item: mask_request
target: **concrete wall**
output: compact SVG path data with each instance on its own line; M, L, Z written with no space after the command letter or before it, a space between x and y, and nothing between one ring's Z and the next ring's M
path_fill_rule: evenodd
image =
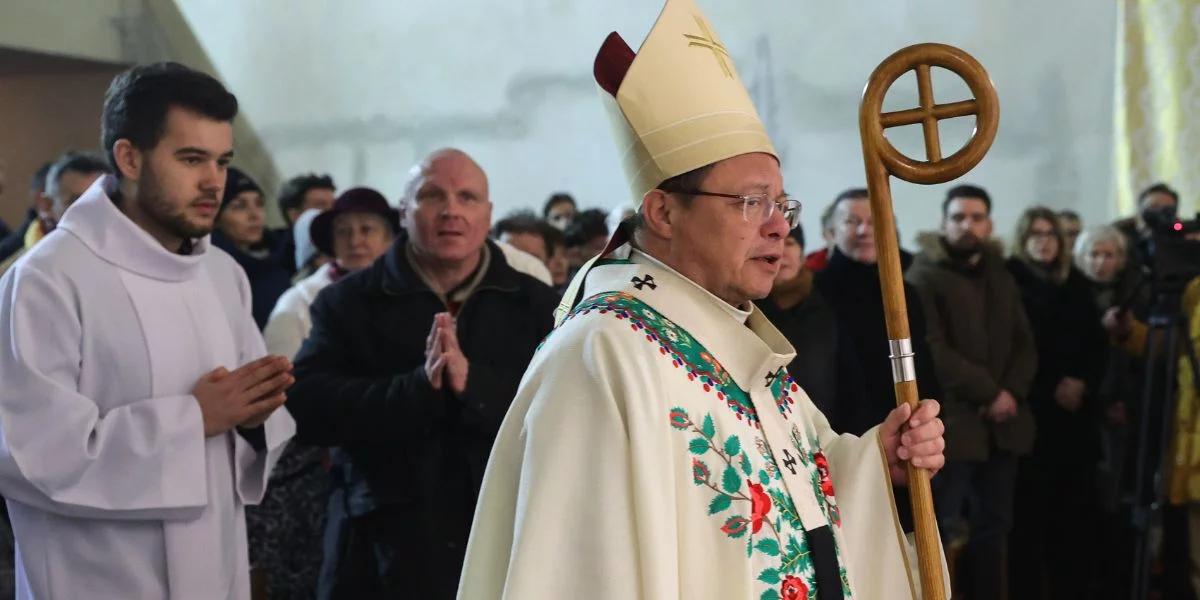
M591 62L602 37L615 28L636 48L662 6L655 0L527 0L505 3L477 0L363 0L354 2L265 0L243 3L179 0L180 8L219 71L238 94L284 176L307 170L330 171L342 185L371 184L392 197L399 195L407 169L418 156L443 145L457 145L474 154L491 174L497 215L517 207L537 207L552 191L569 190L585 205L610 206L626 200L617 157L591 75ZM1080 0L990 2L983 0L875 0L851 3L699 0L733 55L781 151L788 189L806 201L805 224L813 238L819 211L838 191L863 182L857 123L857 101L869 73L888 54L910 43L939 40L971 51L989 70L999 90L1002 116L999 135L991 154L966 179L989 187L997 198L997 229L1006 233L1023 207L1034 202L1077 209L1091 222L1115 216L1110 183L1115 10L1110 3ZM898 184L893 187L905 238L938 222L942 189ZM968 119L942 129L946 154L967 136L972 124ZM915 82L901 79L888 105L897 108L915 103ZM940 101L958 100L965 89L954 78L935 76ZM920 148L919 137L899 131L896 144L914 153Z
M99 120L103 95L111 78L129 65L171 60L220 76L173 0L3 0L0 4L0 162L7 164L7 192L0 196L0 216L13 224L29 203L25 191L35 167L70 148L98 150ZM244 113L234 123L238 163L270 190L279 184L275 166Z

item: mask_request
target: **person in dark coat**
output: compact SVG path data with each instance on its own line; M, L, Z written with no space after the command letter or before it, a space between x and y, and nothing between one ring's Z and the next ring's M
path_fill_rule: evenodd
M211 242L231 255L245 271L251 287L253 317L260 330L264 328L278 299L291 285L291 278L295 271L294 255L286 236L266 229L265 201L261 187L250 177L236 168L228 167L226 183Z
M493 441L535 349L551 329L558 299L548 286L509 267L498 247L486 240L491 217L486 175L468 155L453 149L433 154L415 168L401 207L406 235L372 265L322 290L312 307L312 330L296 359L296 383L290 391L288 407L298 424L298 441L332 447L334 489L329 505L325 556L319 598L418 598L436 600L455 596L477 497Z
M820 293L814 289L814 274L806 268L804 261L805 240L802 227L798 226L789 232L780 262L780 268L769 296L755 303L796 349L796 356L788 366L788 372L825 416L833 414L836 410L837 388L838 328L834 311Z
M832 218L835 244L826 267L815 278L816 288L834 310L840 334L839 352L845 356L837 361L837 399L830 420L831 427L840 432L861 435L880 422L896 405L882 295L878 273L873 224L867 190L857 187L842 193L836 201ZM919 298L912 286L905 284L905 293L908 304L910 331L916 361L919 397L941 399L941 390L934 366L932 353L926 344L924 315Z
M1043 206L1027 209L1019 220L1007 266L1017 284L1036 342L1039 362L1027 401L1038 427L1032 454L1020 460L1014 504L1014 524L1009 547L1020 549L1009 557L1011 596L1018 598L1095 598L1101 591L1092 588L1097 574L1094 570L1101 557L1097 547L1099 512L1096 473L1101 454L1098 391L1106 360L1107 340L1087 277L1074 268L1057 215Z
M920 251L906 275L921 297L927 324L927 338L945 395L946 466L932 482L940 531L951 556L966 540L964 565L968 573L963 590L972 600L1007 599L1008 538L1013 522L1012 504L1019 458L1032 450L1035 424L1027 399L1037 368L1037 349L1016 284L1005 266L1003 251L992 242L991 200L986 191L974 186L960 186L950 189L943 203L942 232L919 235Z

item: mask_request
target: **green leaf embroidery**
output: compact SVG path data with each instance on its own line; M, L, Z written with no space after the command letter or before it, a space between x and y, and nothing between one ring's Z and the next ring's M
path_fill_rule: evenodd
M767 568L759 575L758 579L763 582L772 585L778 585L781 581L778 570L773 568Z
M739 538L746 533L749 527L750 521L744 517L735 515L727 519L725 523L721 528L721 531L731 538Z
M731 459L741 453L741 446L740 441L736 435L731 435L726 441L724 447L726 453Z
M751 476L753 472L749 457L744 451L741 455L741 461L742 469L744 473L747 477Z
M780 552L778 543L775 539L769 538L762 538L755 546L756 549L770 556L778 556Z
M705 438L693 438L689 443L689 449L693 454L702 455L708 451L710 447L709 443Z
M711 414L706 414L705 418L701 427L701 431L706 437L711 439L715 434L715 426Z
M769 589L764 591L760 597L760 600L780 600L780 596L779 596L777 591L773 589Z
M789 535L779 570L781 574L793 573L798 571L801 565L802 561L808 554L806 547L796 540L795 536Z
M793 528L802 529L802 524L791 498L778 490L770 489L768 493L771 497L773 505L776 507L781 517L786 518Z
M759 469L759 478L760 484L764 485L768 485L770 482L770 477L767 473L765 469Z
M735 469L731 466L727 466L723 473L723 489L730 494L735 494L739 492L742 482L742 480Z
M708 511L708 515L713 515L728 509L731 505L732 497L724 494L718 494L710 503Z

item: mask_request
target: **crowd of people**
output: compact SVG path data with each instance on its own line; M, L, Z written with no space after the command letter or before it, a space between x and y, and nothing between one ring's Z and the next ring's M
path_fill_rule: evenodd
M635 216L631 207L581 210L565 192L551 195L539 212L524 210L494 219L486 170L462 150L433 152L413 168L402 196L390 199L374 188L338 186L330 175L304 174L290 178L273 194L245 172L222 161L195 207L216 212L211 244L231 256L247 284L242 300L268 351L295 363L287 382L264 396L283 395L297 435L282 449L254 437L255 419L235 422L248 444L279 451L261 500L245 510L255 587L267 598L370 598L403 590L411 598L451 597L457 587L480 485L497 432L534 353L553 327L553 313L574 273L603 251L614 231ZM981 187L961 184L945 193L940 224L917 237L917 250L902 257L921 397L939 399L946 428L946 466L933 480L939 525L958 591L966 598L1103 598L1126 585L1128 534L1122 505L1130 481L1132 433L1141 393L1150 290L1139 283L1152 255L1155 224L1178 208L1178 194L1160 183L1141 193L1137 215L1112 225L1082 223L1077 214L1034 205L1023 212L1006 246L993 232L992 197ZM771 293L756 304L797 350L788 372L839 432L861 434L884 420L895 405L868 190L851 187L823 208L819 242L792 228ZM26 219L0 241L1 270L39 274L52 254L31 254L40 244L66 244L60 226L91 245L82 220L99 210L92 197L119 199L122 182L137 181L136 195L180 185L171 172L114 151L107 156L71 151L44 165L32 179ZM1178 590L1200 581L1199 462L1190 454L1168 465L1178 528L1166 528L1165 562ZM231 120L209 90L193 98L159 96L159 115L217 123ZM198 85L190 72L164 68L114 85L112 94L133 93L153 77ZM41 491L62 484L51 512L85 504L57 471L39 484ZM26 517L37 503L4 466L0 482ZM1185 298L1195 342L1199 288L1194 281ZM1180 421L1171 449L1188 448L1198 433ZM22 288L6 285L4 310L21 310ZM276 201L286 226L269 228L266 207ZM153 139L138 148L143 157L171 140ZM3 354L0 363L30 365L28 357ZM102 236L94 247L101 254L117 243ZM26 424L11 406L0 417ZM37 327L19 334L44 339Z

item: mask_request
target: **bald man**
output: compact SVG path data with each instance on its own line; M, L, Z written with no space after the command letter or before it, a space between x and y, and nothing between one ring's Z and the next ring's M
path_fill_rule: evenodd
M550 331L557 298L547 286L509 266L499 248L487 240L492 211L486 173L467 154L453 149L435 152L413 168L401 206L404 235L372 266L345 277L321 292L312 307L313 331L296 358L296 383L289 394L289 407L298 424L298 439L308 443L333 447L334 481L319 598L454 598L478 491L493 441L536 346Z

